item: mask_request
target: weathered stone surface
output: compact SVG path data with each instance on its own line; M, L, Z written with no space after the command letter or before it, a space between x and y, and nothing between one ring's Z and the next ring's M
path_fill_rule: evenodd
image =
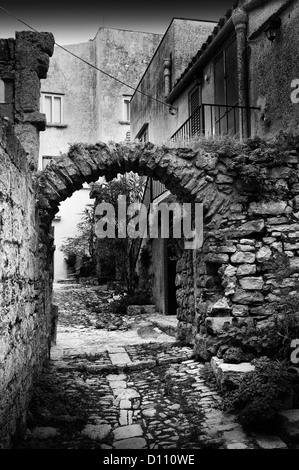
M232 315L238 317L248 316L249 312L249 307L246 305L239 305L235 304L232 309Z
M225 298L221 298L223 299L219 299L211 308L211 314L214 315L224 314L228 314L230 313L232 308L228 302L229 301Z
M237 244L237 248L239 251L250 252L254 252L255 250L254 246L250 245L242 244Z
M114 438L115 440L130 439L128 438L138 437L143 435L142 427L138 424L133 424L131 425L118 427L113 430Z
M258 251L256 255L256 258L258 262L262 263L269 260L271 258L272 254L272 252L270 248L268 247L261 247Z
M218 254L214 253L208 253L206 257L206 262L215 263L221 263L219 264L227 263L229 259L229 257L227 254L219 253Z
M263 303L264 299L264 296L259 292L254 292L246 291L241 289L237 289L236 293L234 294L232 298L233 302L234 302L247 305L248 304L254 304L258 303L259 304Z
M299 409L287 409L278 413L280 424L278 433L281 438L286 442L291 443L294 441L298 441L299 437Z
M255 240L247 239L241 239L240 242L240 244L246 245L255 246Z
M226 388L230 388L236 384L237 384L242 374L250 372L256 368L252 364L248 363L234 364L228 364L224 363L223 359L220 359L216 357L212 357L210 363L215 375L216 380L221 390Z
M237 272L237 268L235 266L229 265L225 268L224 273L224 275L230 277L234 277Z
M83 429L81 432L82 434L90 439L95 440L101 440L107 437L109 434L112 428L112 426L107 424L103 424L97 425L87 424Z
M265 227L265 223L263 219L259 220L255 220L247 222L246 222L239 227L238 228L238 232L242 237L256 233L260 233L264 228Z
M288 410L281 411L280 410L279 415L282 419L284 421L291 425L298 425L299 428L299 409L290 409Z
M205 361L209 361L210 360L212 356L216 355L217 350L219 346L219 342L214 337L197 334L195 337L194 350L194 352L195 356L205 360Z
M270 434L265 435L261 434L256 434L255 432L254 437L256 442L260 449L288 449L288 447L285 443L285 442L281 440L278 436L274 435L268 435Z
M146 417L152 418L153 417L156 415L157 411L155 408L147 408L149 409L144 409L142 412L142 414Z
M231 256L231 262L234 263L239 264L250 263L254 263L255 261L255 254L250 252L242 252L238 251Z
M290 267L295 271L299 271L299 257L298 257L294 256L296 257L290 258Z
M236 274L240 276L246 276L257 273L256 272L256 265L254 264L242 264L238 266Z
M287 203L283 201L278 202L272 201L270 202L254 202L249 205L249 214L252 215L279 215L284 213L286 209L287 205Z
M218 333L229 327L233 322L236 319L232 317L206 317L205 322L207 329L214 333Z
M137 438L130 438L118 441L113 443L113 447L116 449L141 449L146 448L147 444L145 439L140 437L135 437Z
M134 389L128 388L124 389L123 388L119 389L114 391L116 392L114 392L120 400L126 399L129 400L140 397L140 394Z
M263 279L262 277L244 277L239 280L241 287L245 290L260 290L262 289L264 284Z

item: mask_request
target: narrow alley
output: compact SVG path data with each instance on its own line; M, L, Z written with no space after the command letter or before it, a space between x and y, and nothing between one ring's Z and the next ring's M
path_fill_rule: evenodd
M216 449L253 449L257 447L253 440L243 430L232 415L224 414L219 407L220 401L213 375L208 366L195 360L191 347L181 346L175 339L176 320L175 316L139 313L121 315L113 314L110 305L114 292L105 286L88 286L61 283L54 286L55 303L59 306L59 316L57 344L52 347L50 364L35 387L30 409L26 438L16 447L23 449Z

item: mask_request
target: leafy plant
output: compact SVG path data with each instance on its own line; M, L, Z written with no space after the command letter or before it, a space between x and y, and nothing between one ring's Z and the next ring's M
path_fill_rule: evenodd
M95 244L95 248L97 259L97 265L98 275L114 274L116 278L119 278L125 281L128 292L133 292L135 287L135 277L134 273L135 263L135 258L134 247L137 240L127 237L118 237L118 233L120 229L119 223L125 224L127 228L130 217L126 216L125 220L119 220L118 213L118 196L125 196L126 210L132 202L140 202L142 197L144 186L144 180L134 173L130 173L126 175L108 182L94 184L90 196L96 199L95 206L103 202L109 203L113 206L115 214L115 224L113 228L115 231L115 238L97 238Z
M66 261L69 265L73 267L78 259L90 261L91 274L95 267L95 252L94 243L95 239L94 226L94 207L90 208L86 208L82 214L81 223L80 221L77 225L78 234L73 237L67 237L62 245L61 244L60 250L64 253Z
M276 416L277 412L283 408L283 402L286 396L292 392L292 378L290 374L287 370L285 364L276 360L274 361L266 357L262 357L251 362L255 365L255 370L242 375L237 389L225 393L223 401L223 406L225 411L237 413L239 419L245 428L265 427L272 423Z

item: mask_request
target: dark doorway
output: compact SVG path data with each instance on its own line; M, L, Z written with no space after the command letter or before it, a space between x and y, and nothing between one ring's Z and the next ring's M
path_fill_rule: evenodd
M170 315L176 315L176 310L178 306L176 299L176 288L175 284L176 272L176 264L177 260L172 258L168 256L167 262L168 266L166 267L168 267L167 272L168 270L167 283L167 294L168 298L167 305L167 314Z

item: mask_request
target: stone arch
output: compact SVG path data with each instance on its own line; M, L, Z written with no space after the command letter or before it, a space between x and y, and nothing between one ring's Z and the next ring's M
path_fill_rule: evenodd
M60 156L52 161L37 177L37 194L40 219L41 235L47 241L51 234L50 225L59 208L59 203L69 197L77 190L82 188L83 183L97 181L99 177L105 176L106 180L110 181L120 174L132 171L140 175L150 176L162 182L171 193L177 197L180 202L197 202L203 204L204 222L204 235L213 230L217 232L223 221L229 219L232 203L238 199L239 191L234 183L234 179L227 174L230 173L228 158L224 158L218 153L207 152L201 148L196 151L188 148L169 148L165 146L158 147L150 143L114 144L106 144L100 142L94 145L82 144L72 145L68 153ZM199 292L202 286L198 286L197 276L199 275L196 250L185 250L181 260L176 263L176 296L178 303L177 315L179 323L179 338L187 344L193 344L196 328L197 303L201 303ZM51 238L46 256L50 259L53 240ZM205 258L204 250L199 250L199 258Z
M72 145L68 153L60 156L48 165L45 170L40 173L37 180L38 188L38 205L42 221L50 224L58 210L59 203L69 197L77 190L81 188L84 182L92 182L103 176L109 181L116 177L118 173L123 174L132 171L141 175L150 176L162 182L180 201L189 202L199 202L203 204L205 221L209 221L214 216L217 221L216 213L222 215L229 210L232 194L225 194L220 183L209 173L215 169L218 156L206 153L201 150L195 151L185 148L179 148L157 147L150 143L142 144L116 144L108 145L100 142L94 145L80 144Z

